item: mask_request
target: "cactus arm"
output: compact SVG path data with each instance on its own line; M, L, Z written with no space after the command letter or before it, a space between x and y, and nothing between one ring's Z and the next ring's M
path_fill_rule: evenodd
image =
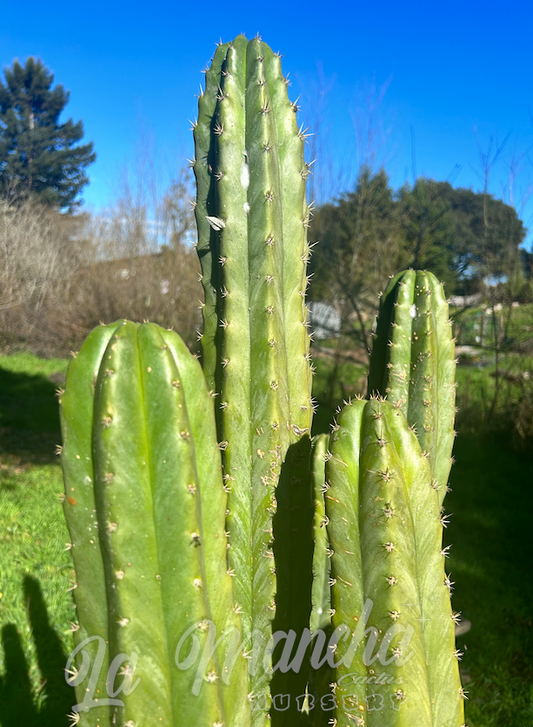
M331 486L326 495L326 512L329 520L328 533L332 550L332 586L333 626L342 628L360 618L353 633L362 635L366 625L361 617L366 599L371 599L372 609L368 622L380 640L393 624L411 629L410 655L403 665L399 660L407 655L393 651L400 646L398 634L379 659L372 667L368 658L376 654L379 644L363 659L364 640L354 654L345 642L339 642L336 695L338 720L355 719L355 724L373 727L400 727L415 724L425 727L447 724L459 726L463 717L457 662L454 655L452 613L446 591L440 546L442 535L438 498L431 484L430 468L413 433L409 431L403 415L386 402L373 401L350 404L341 414L339 430L332 435L331 457L327 464L327 479ZM390 679L404 679L401 687L378 684L375 678L379 673ZM346 682L346 674L355 674L362 678L373 676L375 684Z
M90 336L70 371L62 406L62 425L65 438L64 463L67 493L86 486L99 522L94 552L88 550L84 529L90 517L73 495L65 506L73 540L73 551L81 564L77 571L80 593L92 595L91 609L80 609L81 633L104 632L109 652L108 663L120 654L124 659L121 672L125 681L140 679L139 687L120 693L124 706L112 706L103 714L97 709L82 717L87 725L159 721L166 725L197 724L246 727L250 722L245 659L238 657L226 685L224 648L205 662L207 677L200 671L198 697L191 693L197 675L195 668L179 669L175 663L175 649L184 632L192 626L202 648L209 634L203 626L211 620L218 630L216 637L231 636L240 623L233 605L231 576L225 570L226 544L224 525L226 498L222 482L213 407L200 366L177 335L154 326L123 323L98 330ZM87 466L92 472L93 488L84 482ZM101 585L93 578L100 562ZM100 687L101 695L113 688L109 683ZM79 442L90 444L79 454ZM88 568L81 555L92 559ZM138 659L133 675L131 670L136 654ZM93 397L94 372L98 373Z
M439 497L441 505L444 498L451 464L451 455L454 439L455 399L455 355L447 304L442 286L431 273L418 272L415 287L416 316L413 322L412 367L408 416L409 423L416 423L418 435L422 450L428 452L433 476L439 487Z
M243 639L259 633L263 648L268 642L276 609L276 589L280 606L276 618L281 628L304 623L308 625L311 597L311 569L297 605L289 607L291 588L304 577L305 568L276 582L276 558L288 558L292 566L311 556L311 548L296 550L291 533L304 531L311 526L308 441L311 417L310 376L304 302L307 208L304 189L302 140L295 125L278 60L258 37L250 42L241 35L225 48L225 60L213 64L213 73L219 73L217 100L210 125L211 135L207 158L210 162L213 207L208 209L212 228L210 255L200 256L204 275L216 282L217 336L204 336L204 369L209 383L212 369L205 362L215 357L214 388L218 394L218 430L228 502L227 528L230 534L229 567L240 576L234 580L234 596L243 613ZM268 666L251 675L250 692L259 697L268 694L270 677ZM276 529L272 521L279 501L283 504ZM209 328L210 310L204 309L204 331ZM216 276L206 262L218 268ZM255 715L259 723L266 716Z
M371 359L368 385L370 393L379 393L404 412L410 425L414 428L423 451L428 453L433 476L439 487L439 497L441 505L445 496L454 438L455 398L455 369L454 348L448 316L448 309L442 286L431 273L411 270L401 273L391 280L381 300L378 322Z
M326 517L324 499L326 454L329 437L324 433L316 437L313 442L313 480L315 504L314 531L313 575L312 598L313 609L311 615L310 627L312 632L318 629L324 629L330 624L330 588L329 584L330 574L330 560L328 554L329 549L326 526Z
M61 398L60 409L63 444L61 458L65 490L63 506L71 540L71 551L77 576L77 585L74 592L79 627L74 633L75 645L79 644L91 636L100 636L107 641L106 595L103 563L99 548L98 534L93 486L94 478L92 443L94 388L96 377L109 340L118 324L100 326L91 333L84 344L81 353L70 362L67 378L66 389ZM87 713L81 713L82 727L93 727L97 725L109 725L109 715L94 707ZM96 688L103 694L105 690L105 676L109 665L106 657ZM93 642L84 647L93 664L98 650L97 643ZM85 696L85 684L76 688L78 703L82 703Z
M349 629L353 623L355 615L360 616L363 612L365 600L364 584L361 577L362 571L362 559L359 524L360 470L359 453L364 403L357 402L344 408L339 419L339 428L331 435L330 448L330 457L326 464L326 472L327 490L324 496L327 527L327 537L332 551L331 562L331 576L332 580L331 597L332 621L334 629L347 623ZM341 666L337 671L335 684L347 673L356 673L359 678L366 678L366 671L359 653L345 669ZM340 643L339 657L343 657L349 644ZM337 687L334 692L338 706L337 693ZM345 715L337 715L338 709L335 714L336 719ZM341 700L345 695L341 692L339 696Z

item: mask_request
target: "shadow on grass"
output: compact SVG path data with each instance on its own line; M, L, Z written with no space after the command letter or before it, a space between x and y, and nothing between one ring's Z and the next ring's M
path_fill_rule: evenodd
M32 634L37 654L37 660L42 680L41 690L36 701L32 691L28 663L24 654L20 637L14 625L8 624L2 630L2 644L5 660L5 673L0 678L0 727L65 727L69 724L68 715L76 701L74 689L68 686L65 680L64 669L68 656L64 651L60 638L50 625L46 607L38 581L28 575L24 580L24 596Z
M43 375L31 375L6 370L0 367L0 455L6 455L25 463L44 464L56 461L54 455L55 445L60 442L59 408L55 394L58 385Z
M533 724L533 582L531 578L531 514L533 510L533 457L516 453L503 435L460 433L455 447L456 465L452 468L451 481L452 491L445 499L445 511L454 513L445 537L447 543L453 543L447 566L456 584L453 599L454 608L472 623L471 632L458 638L458 647L465 652L461 665L464 687L469 691L469 700L466 704L467 723L473 727L522 727Z

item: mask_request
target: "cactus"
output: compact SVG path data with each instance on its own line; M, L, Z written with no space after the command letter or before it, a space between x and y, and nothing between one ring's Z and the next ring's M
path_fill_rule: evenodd
M249 706L245 689L246 661L238 657L229 687L222 682L221 662L216 653L207 665L197 697L191 695L195 670L179 670L174 662L175 648L190 626L205 645L209 622L215 623L219 634L240 628L232 597L232 583L225 566L226 539L224 533L225 500L215 429L213 402L207 391L201 368L178 335L150 324L139 325L123 321L94 330L69 368L66 390L61 401L63 440L62 460L66 493L64 509L72 540L72 550L78 581L74 592L80 623L78 639L101 634L109 648L103 672L114 659L138 654L138 664L123 663L124 682L142 679L139 687L119 694L125 706L93 707L83 719L85 725L142 724L249 725ZM100 699L107 693L102 678L98 685Z
M445 574L442 529L447 520L441 514L437 492L431 485L430 467L413 432L409 430L404 415L385 400L356 401L346 406L332 435L326 473L329 488L325 496L328 533L332 555L332 591L333 625L338 641L335 657L337 668L334 690L336 724L352 724L370 727L385 727L446 725L460 727L464 721L458 662L460 655L455 646L454 623L459 617L451 610L448 578Z
M94 664L101 641L107 646L93 706L81 716L82 727L149 724L248 727L347 724L375 727L461 727L463 706L451 608L441 540L445 518L440 509L449 471L454 418L453 347L442 290L432 274L409 271L393 278L382 299L368 388L385 396L346 405L330 437L310 438L313 408L305 291L309 248L306 235L310 212L306 199L305 133L296 125L296 105L290 103L279 57L259 38L218 45L199 100L199 120L194 123L198 245L204 290L202 347L204 371L177 335L151 324L120 322L95 329L71 364L61 404L66 515L77 578L74 594L80 624L73 627L78 646L93 635L102 638L83 647ZM280 630L306 636L321 629L339 639L325 664L311 674L307 658L299 672L272 670L284 644L270 655L270 635ZM204 658L199 672L176 666L173 653L185 632L195 636L200 649L209 645L210 623L227 641L242 628L241 650L228 664L226 648ZM366 658L391 626L381 654L385 685ZM124 704L96 705L96 699L115 689ZM72 670L80 703L88 705L85 681ZM347 640L353 630L368 641L352 654ZM120 659L124 690L111 675ZM390 681L406 678L405 685L390 690ZM305 697L310 714L302 714L299 697Z
M455 356L447 305L442 285L432 273L408 270L391 279L381 299L375 338L372 351L368 383L368 392L386 396L389 402L401 408L416 433L422 449L428 455L441 504L446 493L454 438L455 400Z
M228 501L227 529L230 535L229 565L240 576L234 581L235 597L243 612L243 639L259 632L267 644L275 617L277 628L301 630L308 626L311 605L312 497L309 473L309 436L312 412L307 313L305 305L306 267L309 251L305 233L310 218L304 190L308 171L304 158L304 133L298 130L294 104L290 103L279 57L258 37L249 42L239 35L232 43L219 45L207 74L205 92L200 96L198 121L194 126L196 159L192 162L197 181L196 215L199 237L197 249L201 263L205 296L202 340L204 371L209 387L216 392L219 414L217 423ZM269 677L266 669L251 678L250 691L256 696L268 694ZM294 599L289 592L298 584L299 593ZM280 483L282 462L286 471Z

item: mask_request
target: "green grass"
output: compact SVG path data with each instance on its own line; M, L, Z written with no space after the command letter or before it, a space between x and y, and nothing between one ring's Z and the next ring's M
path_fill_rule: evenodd
M64 681L63 668L73 644L68 624L76 618L71 595L67 590L73 575L71 557L64 549L68 536L57 494L62 490L61 471L52 451L60 438L57 402L54 393L68 362L60 360L42 361L26 353L0 359L0 630L0 727L65 727L74 696ZM513 452L508 438L475 427L481 404L493 381L487 369L458 370L458 399L463 402L451 481L453 491L447 496L446 511L454 513L445 538L453 544L447 566L455 582L454 607L473 623L471 631L459 639L459 647L467 646L461 665L469 698L466 708L469 727L526 727L533 724L533 607L533 580L530 574L530 521L533 508L533 458ZM331 390L332 363L330 358L318 358L313 392L320 404L314 430L327 432L335 407L345 397L362 392L364 367L342 362L337 382ZM468 376L470 380L467 408L464 408Z
M452 470L450 482L452 489L445 502L446 511L454 513L444 539L453 544L447 568L456 584L453 599L454 608L473 624L471 632L459 638L458 645L465 653L462 662L464 686L470 693L466 707L467 723L472 727L524 727L533 724L533 583L530 558L531 516L533 509L533 459L516 453L502 435L469 433L458 436L455 448L456 463Z
M313 380L313 395L319 405L313 420L313 434L329 432L335 409L342 401L358 395L364 394L366 386L366 367L343 360L339 365L335 377L333 357L323 356L314 358L315 374Z
M53 448L60 440L57 400L54 394L57 385L47 377L52 374L59 381L59 371L64 375L68 362L59 360L42 361L29 354L18 354L11 357L0 357L0 622L1 634L0 661L0 724L4 727L26 726L61 727L68 724L66 716L74 702L73 691L65 684L63 668L73 644L69 626L75 615L71 594L67 592L73 575L72 562L65 545L69 538L58 495L63 490L60 468Z

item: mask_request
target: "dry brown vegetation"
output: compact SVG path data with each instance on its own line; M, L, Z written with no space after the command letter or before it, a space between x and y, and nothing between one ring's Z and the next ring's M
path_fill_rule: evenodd
M191 195L187 175L181 174L159 197L150 199L142 185L123 177L117 199L106 211L96 214L64 215L30 201L15 203L0 202L0 344L4 349L29 348L42 355L62 355L78 348L88 332L101 321L108 322L122 318L153 321L163 326L176 328L189 345L194 345L196 328L200 325L199 305L203 294L198 278L199 266L193 246L193 215L188 200Z

